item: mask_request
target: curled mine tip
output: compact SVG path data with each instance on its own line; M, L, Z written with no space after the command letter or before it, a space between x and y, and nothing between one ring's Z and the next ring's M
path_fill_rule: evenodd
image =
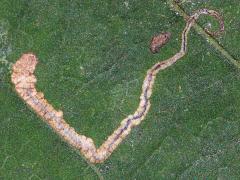
M224 31L225 27L224 26L224 19L222 15L221 17L221 14L214 10L210 10L203 8L198 10L191 16L189 17L193 17L197 16L197 17L201 14L203 14L211 16L217 20L219 24L219 29L216 31L211 31L206 27L204 28L205 32L211 36L217 37L221 35Z
M161 33L153 37L150 44L150 51L155 54L156 53L158 53L159 52L161 47L162 47L166 44L167 44L170 39L171 35L171 33L169 32L164 32L162 33Z

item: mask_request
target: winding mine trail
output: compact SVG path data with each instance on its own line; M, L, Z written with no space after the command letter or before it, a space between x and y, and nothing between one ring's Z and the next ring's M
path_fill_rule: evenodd
M213 10L204 9L200 9L190 16L182 33L182 37L181 49L172 57L164 61L156 63L148 70L143 82L139 105L135 112L122 120L119 126L107 139L99 148L96 148L92 139L77 133L74 128L70 127L68 123L63 118L63 112L55 110L51 104L45 99L43 93L37 91L35 87L36 79L34 72L38 61L35 55L31 53L27 54L23 54L21 58L13 65L13 72L11 77L17 93L49 126L70 145L78 150L92 163L100 163L107 159L111 154L126 137L130 133L132 128L140 124L147 114L150 107L150 99L155 79L159 71L163 70L172 65L185 55L187 50L187 36L190 30L190 29L201 14L209 15L215 17L219 21L220 27L220 31L212 33L206 29L207 32L212 35L216 35L224 31L224 25L223 20L219 13Z

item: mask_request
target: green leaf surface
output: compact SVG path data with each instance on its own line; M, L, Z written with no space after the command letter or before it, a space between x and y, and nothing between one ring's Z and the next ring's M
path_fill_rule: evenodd
M183 0L178 3L171 0L142 0L126 1L106 0L102 1L72 0L0 0L0 146L0 179L139 179L240 179L240 155L240 80L239 68L240 58L240 24L239 13L240 6L238 0L228 0L224 1L212 0L201 1L197 0ZM46 98L57 109L63 110L65 120L80 133L90 137L95 141L97 146L101 145L125 117L135 111L139 102L142 82L148 68L157 62L168 58L176 53L180 47L181 34L185 24L184 16L200 8L207 8L219 11L225 19L225 32L221 37L215 38L207 36L202 29L209 22L213 25L213 29L217 28L217 23L211 18L205 16L201 17L196 27L190 32L187 55L176 64L158 74L151 99L151 108L146 118L138 127L134 128L129 136L104 163L96 165L88 163L83 157L64 142L18 97L10 80L11 65L25 52L34 52L40 60L36 70L38 90L44 92ZM153 55L149 50L149 42L154 34L165 31L172 32L171 41L161 49L159 54Z

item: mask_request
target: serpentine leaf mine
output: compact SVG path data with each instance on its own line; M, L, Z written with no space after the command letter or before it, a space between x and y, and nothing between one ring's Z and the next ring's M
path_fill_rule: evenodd
M34 71L38 62L37 58L33 53L23 54L21 57L13 66L13 70L11 78L17 93L49 126L70 145L79 151L92 163L100 163L106 160L131 131L132 128L140 124L147 114L150 107L150 99L155 79L159 71L163 70L172 65L185 55L187 50L187 36L190 29L201 14L206 14L215 17L220 23L220 31L212 33L207 30L208 34L216 35L224 30L224 25L222 17L215 10L200 9L187 19L186 25L182 33L182 42L180 51L170 58L164 61L158 62L148 70L143 82L141 95L139 104L135 112L127 116L107 139L99 148L96 147L92 139L76 132L74 128L69 126L69 124L63 119L63 112L55 109L44 97L43 93L37 91L35 85L37 80L34 74ZM166 43L170 37L170 33L167 33L154 37L151 45L151 49L154 53L158 51L160 47Z

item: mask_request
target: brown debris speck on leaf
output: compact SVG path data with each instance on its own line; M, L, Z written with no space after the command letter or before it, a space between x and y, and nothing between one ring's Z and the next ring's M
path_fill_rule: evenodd
M170 32L163 32L165 33L161 33L153 37L151 41L150 48L151 52L153 53L157 53L159 52L161 47L165 45L170 40L171 34Z

